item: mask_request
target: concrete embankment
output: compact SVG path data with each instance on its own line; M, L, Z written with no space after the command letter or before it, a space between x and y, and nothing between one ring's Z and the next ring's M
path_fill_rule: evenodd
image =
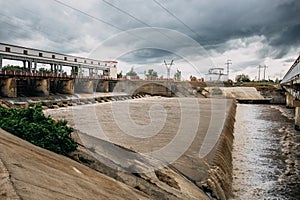
M98 172L68 158L35 146L12 135L0 129L0 184L1 188L0 193L0 199L31 199L29 200L51 199L126 199L130 200L135 199L151 199L151 197L129 186Z
M136 188L155 199L203 199L207 198L201 190L219 199L227 199L231 196L232 168L231 151L232 147L234 118L236 105L234 99L208 99L186 98L153 98L147 98L74 107L70 109L49 110L45 112L56 118L69 120L70 124L78 129L80 139L88 149L93 149L89 152L94 156L102 167L93 167L100 171L121 181L126 184ZM116 172L111 173L116 168L135 173L143 171L137 177L133 177L127 173ZM140 154L132 156L126 148ZM128 122L128 114L130 117Z
M229 98L234 98L238 100L239 102L248 103L246 102L253 103L260 103L281 104L285 104L285 92L280 85L259 85L255 87L249 87L251 86L245 87L213 87L205 88L209 91L208 96L211 96L216 97L221 96Z
M234 98L240 103L269 104L267 103L276 104L282 104L285 102L285 98L284 93L281 89L274 86L268 86L270 87L259 88L260 90L254 87L208 87L205 89L209 92L205 95L208 97L227 98Z

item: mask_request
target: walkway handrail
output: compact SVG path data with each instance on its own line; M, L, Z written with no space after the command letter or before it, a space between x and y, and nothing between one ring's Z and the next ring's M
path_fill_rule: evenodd
M300 74L300 64L299 66L300 58L300 54L297 59L295 61L291 67L288 71L283 78L281 82L281 84L285 84L295 79L295 78L299 78Z

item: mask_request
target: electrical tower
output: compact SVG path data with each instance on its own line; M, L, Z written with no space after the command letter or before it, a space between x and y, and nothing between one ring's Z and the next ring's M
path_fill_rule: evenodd
M167 95L170 91L170 94L168 95L172 96L172 86L170 84L170 71L173 64L173 60L168 64L164 59L164 63L167 69Z
M173 65L173 61L172 59L171 63L167 64L169 63L165 63L167 62L164 60L164 63L167 69L167 77L168 81L170 78L170 74L171 66Z
M267 66L265 65L263 66L264 70L264 80L267 80L265 78L265 74Z
M264 67L260 65L258 67L258 81L260 81L260 69Z
M227 67L227 71L228 81L229 79L229 67L232 63L230 59L227 59L227 62L225 63Z

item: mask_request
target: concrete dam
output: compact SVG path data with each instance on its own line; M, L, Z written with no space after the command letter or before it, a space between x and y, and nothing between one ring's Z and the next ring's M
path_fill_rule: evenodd
M74 107L46 110L45 114L50 115L57 119L67 119L70 125L75 128L78 140L85 149L80 155L94 160L95 164L90 167L107 176L113 178L151 198L158 199L208 199L212 197L219 199L229 199L232 195L232 158L231 154L233 142L233 131L236 105L235 98L264 98L253 88L204 88L201 82L193 85L183 82L173 82L170 86L168 82L138 81L113 81L107 80L107 84L97 81L100 86L96 86L91 79L85 87L89 89L86 93L75 93L66 97L71 99L75 97L85 103ZM106 88L114 88L114 93L93 92L95 88ZM15 190L23 197L27 197L17 185ZM43 97L35 98L35 103L42 102ZM31 185L22 186L32 191ZM140 95L138 100L131 97L136 95ZM68 187L61 193L68 194ZM18 174L13 173L16 179L20 178ZM14 98L16 104L19 98ZM156 95L154 97L143 95ZM8 173L12 170L8 167Z

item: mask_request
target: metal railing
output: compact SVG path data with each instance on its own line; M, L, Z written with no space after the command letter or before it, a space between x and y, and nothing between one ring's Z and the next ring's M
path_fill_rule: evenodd
M285 84L290 82L296 79L299 79L300 73L300 64L299 66L300 58L300 54L297 59L295 61L291 67L288 71L283 78L281 82L281 84Z

